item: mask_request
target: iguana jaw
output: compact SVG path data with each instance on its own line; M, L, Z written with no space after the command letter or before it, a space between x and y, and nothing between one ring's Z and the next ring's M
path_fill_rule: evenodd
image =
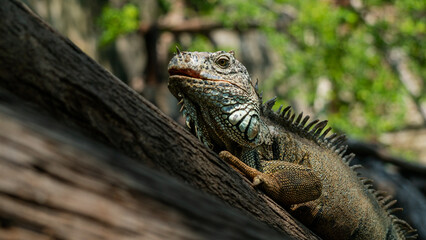
M169 78L170 80L169 84L183 84L190 85L192 84L201 83L201 81L204 81L204 85L207 81L220 82L222 82L228 84L229 84L239 89L244 92L248 95L249 94L246 89L243 88L237 84L232 82L228 80L223 79L220 77L216 75L208 74L188 68L181 68L173 66L169 66L169 67L168 71L170 76Z

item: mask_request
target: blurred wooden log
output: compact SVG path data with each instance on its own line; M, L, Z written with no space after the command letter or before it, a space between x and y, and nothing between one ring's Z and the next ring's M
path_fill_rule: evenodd
M426 176L426 166L418 163L412 162L408 162L407 160L396 157L388 153L385 149L375 145L366 143L360 141L352 140L352 139L348 141L349 150L354 153L358 156L370 156L376 159L385 163L391 163L399 168L403 171L407 171L411 173L417 174L421 176Z
M250 184L213 153L205 148L198 140L144 99L88 57L70 41L60 36L22 4L15 0L4 1L0 6L0 36L0 88L7 89L23 99L36 105L46 113L63 123L121 152L145 165L166 173L220 199L250 216L298 239L319 239L314 234L295 220L284 210L262 193L252 188ZM67 167L85 168L76 164ZM74 199L76 205L81 199ZM62 171L70 170L63 167ZM53 193L52 198L57 197Z
M73 134L49 119L40 117L37 112L17 107L17 102L5 102L5 95L0 91L0 154L0 239L7 239L192 239L291 239L284 235L211 197L196 191L169 176L143 166L135 161L77 134Z

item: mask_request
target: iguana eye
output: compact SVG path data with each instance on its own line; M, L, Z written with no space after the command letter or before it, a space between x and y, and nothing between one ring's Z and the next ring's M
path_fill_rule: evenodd
M226 56L223 56L219 57L216 61L216 65L217 63L220 67L224 68L227 68L229 65L230 59Z

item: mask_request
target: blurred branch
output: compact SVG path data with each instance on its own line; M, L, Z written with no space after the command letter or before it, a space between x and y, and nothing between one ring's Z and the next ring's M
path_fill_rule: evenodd
M140 33L145 34L154 28L160 31L166 31L170 32L174 34L187 33L207 33L218 29L222 29L227 28L223 24L218 22L201 18L192 18L183 21L169 22L159 21L155 23L141 23L139 30ZM252 24L245 25L246 29L257 29L261 25L252 23ZM230 27L234 30L241 31L241 27L237 25Z
M192 18L183 22L167 23L160 21L156 23L149 24L145 23L141 23L139 30L142 34L146 33L151 29L155 28L161 31L168 31L176 34L185 32L192 33L208 32L225 27L220 23L199 18Z
M215 239L225 238L242 239L252 238L291 239L286 236L211 197L197 191L171 177L143 165L113 150L92 141L59 124L52 119L44 117L35 109L24 107L22 100L16 99L7 92L0 90L0 156L0 234L3 239L133 239L192 238ZM217 231L217 229L226 229L226 231Z
M400 82L401 82L414 102L418 111L423 119L423 124L426 125L426 113L423 109L421 103L421 89L418 89L415 83L423 80L417 80L421 77L415 76L413 72L409 69L407 65L408 59L403 50L394 48L388 51L386 55L386 59L392 68L394 72L398 74Z
M385 149L369 144L358 141L352 140L348 141L349 150L359 156L363 156L368 155L374 157L379 160L383 162L392 164L404 170L408 171L413 173L420 174L420 176L426 176L426 166L410 162L404 159L395 157L389 154Z

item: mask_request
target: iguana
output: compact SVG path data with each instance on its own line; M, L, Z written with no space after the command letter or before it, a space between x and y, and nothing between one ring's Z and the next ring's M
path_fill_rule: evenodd
M172 58L168 66L169 78L169 89L182 105L181 110L188 126L193 129L197 137L208 147L219 153L219 156L263 190L274 200L287 207L291 214L324 239L417 239L416 231L406 222L391 214L399 208L390 208L397 201L373 189L370 180L362 178L353 170L360 165L349 166L350 161L354 158L354 154L345 154L347 147L344 143L345 135L329 134L330 128L325 129L327 121L309 121L309 116L292 113L290 107L273 112L274 99L262 104L262 98L244 66L235 58L233 52L187 52L178 50L176 55Z

